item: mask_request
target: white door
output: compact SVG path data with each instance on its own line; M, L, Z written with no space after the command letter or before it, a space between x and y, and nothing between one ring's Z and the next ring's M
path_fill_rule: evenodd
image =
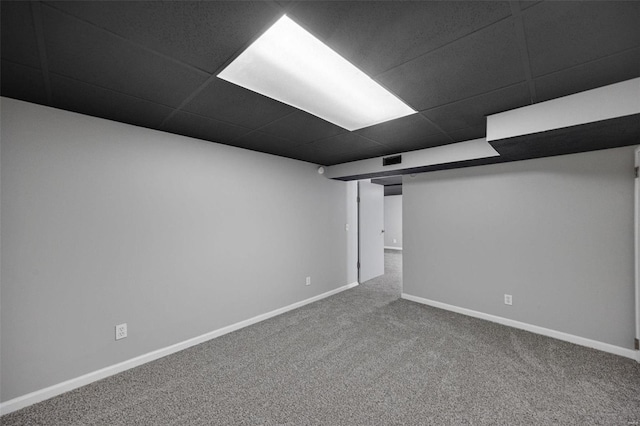
M358 228L359 242L359 282L361 283L384 274L384 187L381 185L373 184L368 181L359 181L359 224Z
M640 339L640 178L638 177L640 164L640 148L637 148L635 154L636 177L635 180L635 278L636 330L636 350ZM640 363L640 352L636 352L636 360Z

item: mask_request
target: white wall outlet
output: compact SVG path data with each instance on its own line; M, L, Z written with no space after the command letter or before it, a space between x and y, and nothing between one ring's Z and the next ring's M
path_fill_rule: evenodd
M308 287L311 283L311 277L309 276L307 277L306 278L306 284Z
M397 243L397 239L393 239L393 243Z
M119 340L127 337L127 325L128 324L124 323L115 326L115 340Z
M348 231L349 231L349 224L347 224L349 223L345 224L345 230Z
M504 303L507 305L512 305L512 295L506 294L504 294Z

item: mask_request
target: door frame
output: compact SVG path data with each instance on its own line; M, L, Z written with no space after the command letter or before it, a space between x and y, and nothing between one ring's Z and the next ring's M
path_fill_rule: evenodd
M361 221L360 214L360 181L357 181L356 201L357 207L357 233L356 237L357 241L357 279L358 283L361 283L360 276L360 236L360 225Z
M640 179L639 175L640 161L640 146L637 146L634 154L635 168L634 191L634 200L635 204L634 211L634 234L635 238L634 251L635 287L635 318L636 322L635 327L635 340L634 344L636 351L636 361L640 363L640 352L639 348L640 336L640 254Z

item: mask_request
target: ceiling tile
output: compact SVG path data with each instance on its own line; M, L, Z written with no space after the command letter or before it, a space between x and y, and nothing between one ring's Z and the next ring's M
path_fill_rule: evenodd
M169 106L178 106L183 100L206 80L207 75L193 72L189 69L133 45L104 31L48 7L43 7L46 45L50 71L98 86Z
M178 111L166 122L162 129L168 132L219 143L229 144L236 139L250 131L245 128L203 117L183 111Z
M261 127L296 111L297 109L218 78L216 78L205 88L188 104L183 109L200 115L254 129Z
M425 117L418 113L408 116L383 123L372 126L356 131L356 133L384 144L391 145L399 145L405 143L409 144L424 140L431 135L441 135L440 130L429 122Z
M318 2L299 2L289 15L313 34L368 74L373 76L453 41L510 15L510 8L508 2L468 2L430 2L426 1L410 2L384 1L374 2L352 1L338 1Z
M0 1L1 21L0 35L1 43L1 57L12 62L37 68L40 68L40 62L36 34L34 28L30 2L14 2Z
M375 142L351 132L347 132L335 136L319 140L308 145L312 145L313 148L335 154L375 148L381 148L381 145Z
M101 2L79 1L51 3L56 7L149 48L212 73L257 36L281 15L278 10L265 2L251 1L171 1L167 2L145 1Z
M297 111L265 126L260 129L263 132L271 134L299 143L305 143L347 132L347 130L303 111Z
M396 153L400 152L417 150L422 149L449 144L452 143L452 139L447 135L440 133L426 136L422 139L417 140L413 141L407 141L395 144L386 145L393 151L389 153Z
M258 131L252 131L231 142L232 145L248 149L271 153L281 149L289 149L296 146L296 143L279 137Z
M149 128L157 128L163 120L171 111L168 107L84 83L65 77L52 74L51 81L54 107L102 118Z
M372 179L371 182L372 183L383 185L402 185L402 176L391 176L393 177L388 177Z
M532 74L536 77L631 48L640 46L640 1L603 1L573 2L547 2L522 12Z
M349 162L378 157L391 154L384 148L370 148L352 152L342 153L338 153L334 156L330 158L328 165L333 165L342 163Z
M404 150L382 145L366 146L361 146L355 150L345 151L327 149L327 146L323 146L316 143L310 143L297 146L295 154L290 157L295 158L327 166L346 162L369 158L386 156L404 152Z
M486 126L478 126L480 127L475 127L464 129L459 130L448 133L451 138L453 138L455 142L462 142L482 138L486 136Z
M524 81L524 72L514 31L513 20L507 19L391 70L377 77L380 82L417 110L423 110L459 100Z
M311 163L327 166L331 164L335 164L333 158L335 158L335 154L324 152L319 152L304 148L304 144L300 148L288 155L289 158L293 158L297 160L304 161Z
M486 129L484 116L530 104L529 95L510 2L296 2L273 0L266 2L42 2L40 8L55 106L77 112L326 165L388 155L484 137ZM351 133L307 113L211 76L210 72L228 62L284 11L421 113ZM522 11L538 102L640 76L640 32L637 28L639 2L547 2L525 1L516 3ZM47 102L31 8L39 3L1 1L1 95L43 104ZM182 111L174 110L187 99L191 99ZM172 118L159 127L171 112Z
M619 82L634 78L640 77L640 48L635 48L624 52L551 74L535 79L537 101L544 101Z
M530 1L519 1L520 9L523 10L531 7L536 5L543 2L541 1L543 0L532 0Z
M471 127L486 126L486 116L531 104L529 89L526 83L518 84L448 104L420 112L447 132Z
M318 164L329 165L341 163L357 159L375 157L389 154L393 151L388 147L377 144L359 136L353 133L347 133L330 138L312 143L299 145L295 147L295 151L292 151L290 157Z
M1 85L0 94L3 96L40 104L48 104L47 96L41 71L33 68L2 60L0 73Z

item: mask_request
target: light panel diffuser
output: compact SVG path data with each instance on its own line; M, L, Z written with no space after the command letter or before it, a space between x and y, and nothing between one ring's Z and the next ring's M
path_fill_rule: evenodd
M368 76L294 22L284 15L219 74L218 77L284 103L305 111L348 130L355 130L412 114L417 112L381 86Z

